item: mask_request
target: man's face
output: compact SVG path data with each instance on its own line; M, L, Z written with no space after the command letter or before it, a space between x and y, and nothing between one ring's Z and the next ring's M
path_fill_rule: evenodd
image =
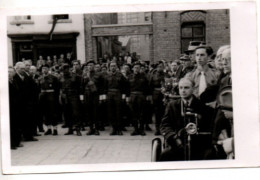
M13 68L9 68L8 71L8 75L9 79L12 79L15 74L15 70Z
M221 70L223 69L222 60L222 52L221 54L217 54L214 61L215 63L215 65L216 69Z
M157 70L158 72L162 72L164 68L163 64L158 64L157 66Z
M39 56L39 60L42 60L44 58L41 56Z
M67 58L71 58L71 54L69 53L67 53Z
M224 51L223 50L222 56L222 60L221 60L224 71L224 73L228 73L231 72L231 57L230 50L228 49Z
M101 68L99 64L97 64L93 67L96 67L93 69L97 72L100 72L101 70Z
M25 70L25 66L26 65L23 64L19 65L16 69L16 70L19 74L23 75Z
M130 70L129 66L125 65L124 67L123 65L123 69L126 71L124 72L130 72Z
M93 63L89 63L87 66L89 71L94 71L94 64Z
M75 70L79 70L80 68L80 66L78 62L74 62L73 65L73 69Z
M136 65L133 67L133 71L135 75L136 74L140 73L140 68L141 70L140 65Z
M181 80L179 83L179 91L181 98L185 99L189 99L192 95L193 91L193 88L191 82L187 80Z
M24 62L25 66L25 70L26 72L30 72L31 63L27 61Z
M171 67L173 71L177 71L177 69L178 67L176 62L173 62L171 65Z
M196 62L198 66L205 66L207 64L208 60L208 56L206 52L206 49L200 48L201 49L197 49L195 53Z
M30 73L33 75L36 74L37 70L35 67L31 67L30 69Z
M115 63L111 63L110 66L110 71L112 72L116 72L117 66L117 64Z
M63 53L62 55L61 53L60 58L63 59L64 57Z
M49 69L47 68L49 67L43 67L42 69L42 73L46 75L47 74L48 74Z

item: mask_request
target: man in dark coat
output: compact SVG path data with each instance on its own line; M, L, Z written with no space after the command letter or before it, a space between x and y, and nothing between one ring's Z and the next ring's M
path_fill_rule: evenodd
M22 144L20 144L21 140L21 124L19 119L20 113L21 98L20 95L19 88L16 81L14 79L15 71L13 67L9 67L8 69L9 79L9 98L10 116L10 133L11 145L11 149L15 149L18 147L22 147Z
M14 80L16 81L19 88L19 92L21 93L21 107L20 107L22 114L21 112L22 130L23 137L25 141L37 141L39 140L33 137L34 129L36 127L34 124L34 115L33 117L34 109L35 91L34 87L32 83L33 80L30 77L30 76L25 73L25 65L23 62L19 62L15 64L16 75L14 76Z
M167 106L161 125L161 131L165 138L168 146L161 154L161 161L166 161L189 160L203 160L206 151L210 145L211 141L210 133L205 133L206 132L210 132L212 120L211 121L212 117L211 117L213 110L209 107L200 102L193 94L192 96L194 85L191 80L187 79L181 79L179 83L179 89L181 98L177 100L170 102ZM190 121L195 123L198 128L197 132L189 136L186 128L189 122ZM195 120L195 115L190 117L188 112L195 114L197 114L197 124ZM188 146L189 139L191 137L190 146ZM191 151L189 155L189 148ZM204 134L201 134L202 131Z

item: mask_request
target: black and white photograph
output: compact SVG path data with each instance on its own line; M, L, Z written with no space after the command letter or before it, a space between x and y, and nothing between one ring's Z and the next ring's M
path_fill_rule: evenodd
M234 20L232 13L236 14L239 8L232 11L233 6L210 6L199 8L198 3L195 9L185 5L179 8L163 5L158 8L125 7L117 11L104 8L91 12L87 10L73 11L58 11L39 13L28 11L13 12L5 15L5 23L4 42L6 51L4 60L5 80L1 82L1 93L5 93L5 98L1 95L1 101L7 101L4 108L1 104L2 163L8 174L30 173L138 170L231 167L242 167L255 166L259 157L259 142L258 89L242 93L242 88L250 84L245 78L257 80L257 69L256 49L251 50L251 69L243 70L242 61L250 61L250 59L241 59L239 44L234 39L238 18ZM250 110L244 109L248 101L257 98ZM240 100L241 96L248 96L247 102ZM249 70L256 77L246 76ZM244 128L249 135L241 132ZM249 36L248 42L238 42L247 44L251 40ZM245 139L252 136L256 139ZM251 82L257 88L257 83ZM244 125L248 122L248 129ZM250 153L250 157L245 156Z

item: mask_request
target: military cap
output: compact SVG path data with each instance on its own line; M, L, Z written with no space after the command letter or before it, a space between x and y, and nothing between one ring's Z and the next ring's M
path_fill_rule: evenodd
M89 60L91 61L86 62L86 66L87 65L91 63L93 63L95 65L96 64L93 60Z
M106 68L107 70L107 65L103 63L102 65L101 63L101 68Z
M185 53L189 53L194 52L197 47L202 45L206 45L205 42L201 41L190 41L188 48L189 49L185 51Z
M190 57L189 56L184 54L184 56L183 54L180 58L181 61L190 61Z
M63 64L61 69L63 70L67 69L71 69L70 68L69 64L65 63L66 64Z
M133 63L132 67L136 66L137 65L142 66L140 62L138 61L137 61Z

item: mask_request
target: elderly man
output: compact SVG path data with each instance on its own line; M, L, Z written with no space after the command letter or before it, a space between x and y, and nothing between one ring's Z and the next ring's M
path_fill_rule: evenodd
M9 98L10 116L10 129L11 149L15 149L18 147L22 147L21 143L20 145L21 139L21 127L20 114L21 116L20 107L22 102L21 101L21 96L19 90L18 84L17 83L13 77L16 75L15 71L13 67L9 67L8 69L9 81Z
M21 111L22 130L23 137L25 141L37 141L37 139L33 137L34 129L35 128L34 115L33 117L34 111L35 90L32 84L32 79L27 75L25 71L26 67L24 63L22 62L17 62L15 66L16 73L14 76L14 80L16 81L19 88L19 92L21 93Z
M200 97L200 95L204 92L207 87L217 84L218 77L215 70L209 68L208 63L208 59L211 54L210 55L212 49L208 46L200 46L195 49L195 57L197 65L197 68L184 76L188 78L195 84L194 88L194 92L193 92L196 97Z
M191 160L202 160L204 157L206 151L210 144L210 135L204 135L199 133L202 132L209 132L211 125L211 121L209 121L211 115L212 109L203 104L202 102L193 95L194 83L190 79L184 78L179 81L179 91L181 99L176 100L169 103L166 108L165 113L162 119L161 127L161 131L165 138L167 143L167 148L163 152L161 156L161 161ZM191 140L190 145L191 151L189 155L187 143L188 139L188 134L185 127L189 124L189 120L195 123L198 128L199 126L199 132L197 133L190 135ZM197 113L198 121L196 122L193 115L190 116L188 115Z

